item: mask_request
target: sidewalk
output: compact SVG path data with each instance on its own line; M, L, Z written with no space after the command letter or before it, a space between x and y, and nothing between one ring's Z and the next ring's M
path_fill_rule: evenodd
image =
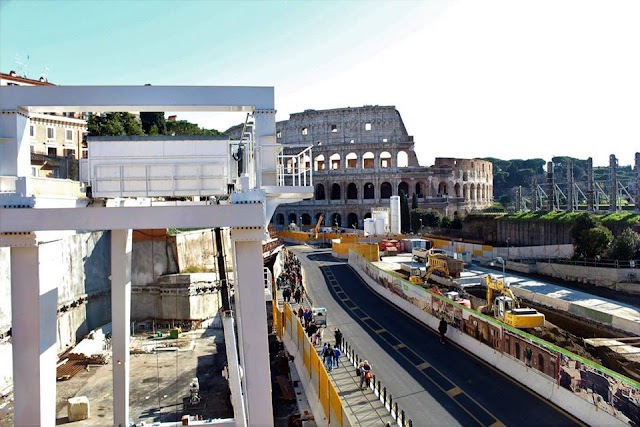
M355 375L355 367L347 356L345 351L340 359L340 366L334 369L328 374L340 397L344 411L351 426L361 426L384 427L388 421L390 426L398 425L383 404L370 387L360 390L359 385L360 378ZM327 342L334 345L334 339L332 331L328 327L323 334L323 343ZM284 302L281 289L277 291L277 299L278 307L283 307ZM301 304L290 304L295 313L299 307L310 307L304 300ZM315 346L316 353L321 350L322 344Z

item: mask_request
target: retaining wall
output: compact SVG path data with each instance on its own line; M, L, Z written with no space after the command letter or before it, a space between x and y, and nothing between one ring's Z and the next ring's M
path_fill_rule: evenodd
M389 274L368 262L358 254L352 251L349 257L349 263L371 289L401 309L435 330L440 317L445 317L452 327L448 328L447 335L450 339L543 397L590 425L636 425L640 420L640 414L636 412L638 406L633 406L633 397L623 402L624 396L635 396L640 387L639 383L539 339L451 301ZM529 346L536 357L528 360L519 349ZM535 363L539 357L546 363L542 366ZM483 334L488 329L498 333ZM513 353L514 343L517 350ZM554 370L549 370L554 365Z

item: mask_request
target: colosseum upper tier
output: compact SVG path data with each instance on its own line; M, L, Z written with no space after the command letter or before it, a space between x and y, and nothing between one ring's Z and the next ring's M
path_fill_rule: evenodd
M388 207L390 197L404 191L411 200L415 193L420 208L436 210L443 215L451 216L490 206L493 198L492 162L472 159L436 158L433 167L420 166L415 153L413 137L408 134L400 114L394 106L362 106L317 111L312 110L291 114L289 120L276 122L276 139L286 149L312 147L313 179L315 190L313 199L282 205L275 211L274 222L279 227L292 223L310 225L323 213L325 225L362 228L364 219L371 217L371 209L375 207ZM226 132L232 138L239 138L241 126L236 126Z

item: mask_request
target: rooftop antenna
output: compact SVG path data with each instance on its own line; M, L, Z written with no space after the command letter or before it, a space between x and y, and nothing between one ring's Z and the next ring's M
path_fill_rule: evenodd
M26 55L26 59L23 59L20 55L16 55L15 60L15 62L18 66L18 73L21 77L28 78L29 66L28 64L30 57L27 53Z

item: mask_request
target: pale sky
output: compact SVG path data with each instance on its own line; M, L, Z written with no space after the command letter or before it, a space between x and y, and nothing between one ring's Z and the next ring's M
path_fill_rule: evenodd
M21 71L36 79L44 72L53 83L64 85L218 85L275 86L278 121L306 109L323 109L369 105L395 105L401 114L409 134L413 135L420 164L431 165L435 157L495 157L503 159L542 158L549 161L552 156L593 157L595 166L607 166L610 153L616 155L621 165L633 164L634 153L640 151L640 1L589 1L585 0L527 1L348 1L340 2L104 1L72 1L0 0L0 71ZM244 120L242 115L198 113L179 116L221 130Z

